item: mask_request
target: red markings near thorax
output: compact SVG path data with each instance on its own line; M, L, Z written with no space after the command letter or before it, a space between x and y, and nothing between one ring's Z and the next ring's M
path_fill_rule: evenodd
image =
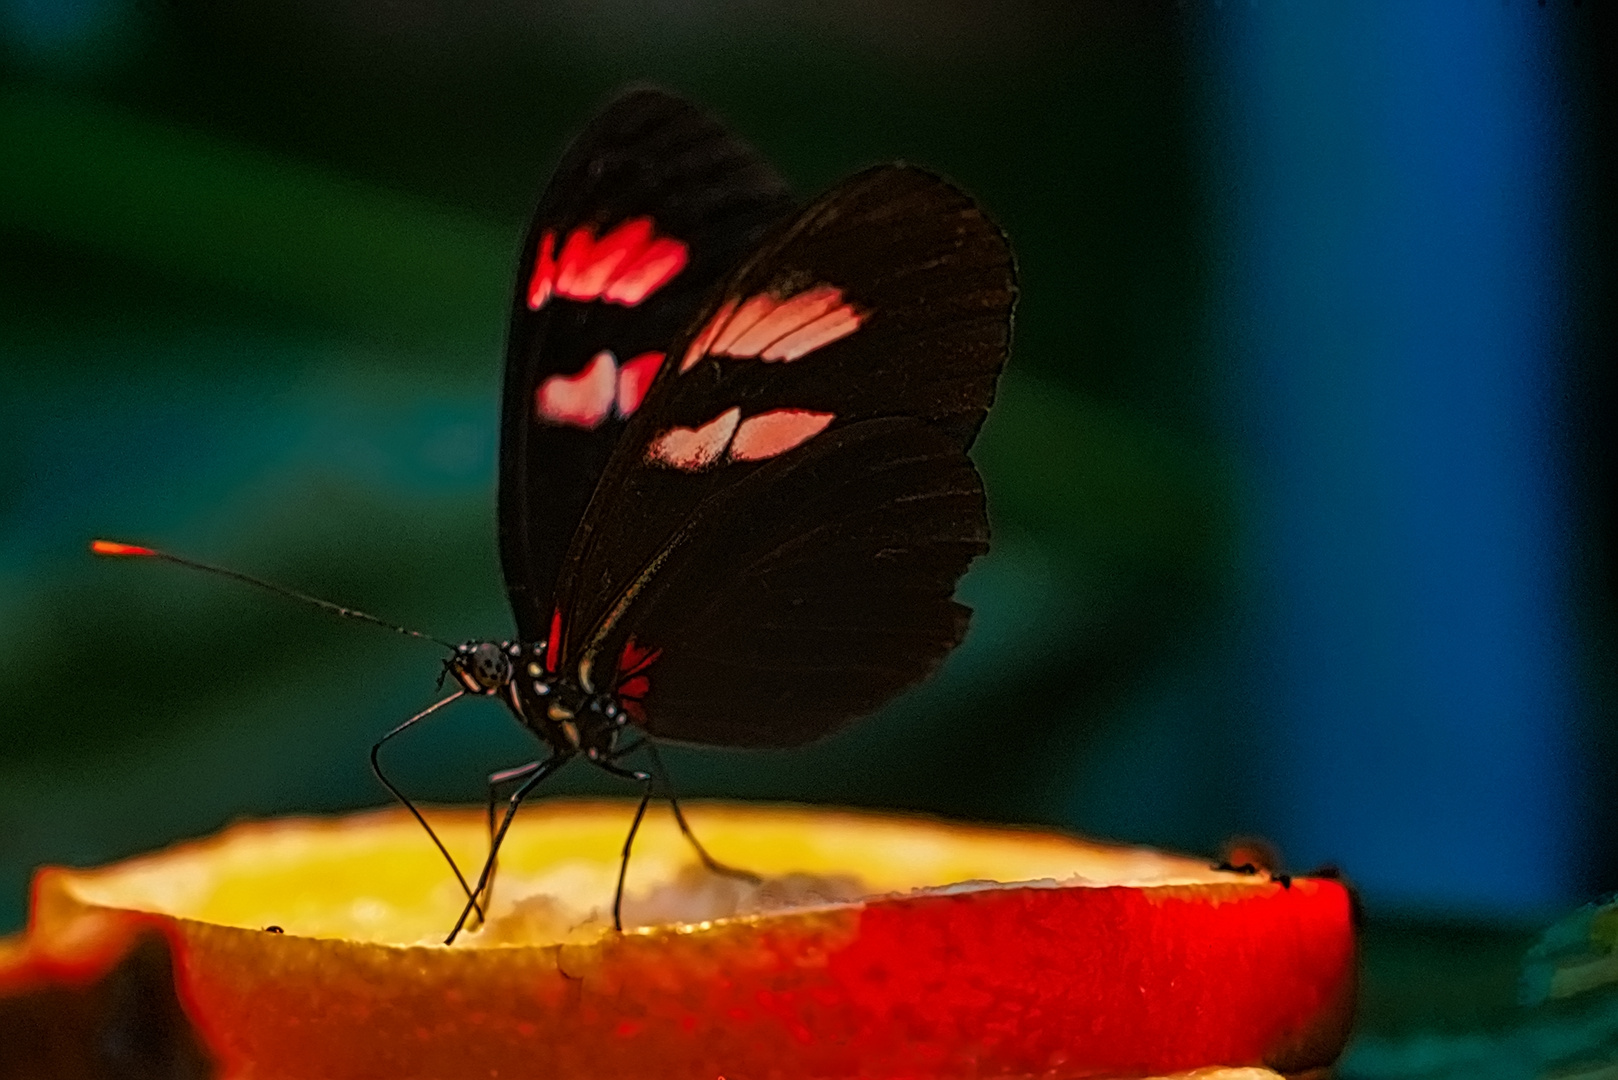
M543 381L536 392L536 416L541 422L592 429L602 422L616 409L618 417L626 418L638 408L664 360L662 352L643 353L618 366L610 350L597 353L577 374L551 376Z
M688 370L706 355L723 356L739 359L756 358L765 362L791 362L856 331L868 315L843 299L843 291L835 286L817 285L785 298L762 292L743 301L734 298L723 303L689 346L682 360L681 371Z
M549 672L554 674L558 669L562 630L562 614L559 608L555 608L553 614L548 634L544 661L545 669Z
M635 307L675 277L687 265L688 246L676 239L656 236L654 222L649 216L624 221L596 240L594 225L584 224L570 231L557 254L557 233L548 229L542 234L528 290L527 306L538 311L553 296L576 301L600 301Z
M646 719L643 702L650 688L650 679L646 672L661 656L661 649L640 646L632 635L626 642L620 657L617 675L619 681L616 690L620 703L633 719L643 724Z
M773 409L741 421L739 408L733 407L698 428L675 427L665 430L650 443L647 452L648 462L691 472L707 469L726 457L731 461L743 462L765 460L795 448L825 429L835 417L834 413L795 409Z

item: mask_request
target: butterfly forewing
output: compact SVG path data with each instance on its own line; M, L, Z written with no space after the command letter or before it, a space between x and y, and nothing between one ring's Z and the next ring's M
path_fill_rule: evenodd
M727 280L720 295L705 313L702 327L663 377L671 384L655 418L661 428L702 425L722 402L741 406L742 422L778 410L799 410L832 417L831 423L845 424L874 416L917 415L958 437L961 447L969 446L990 404L1007 349L1013 287L1009 250L1001 233L960 190L923 170L888 164L851 177L784 225Z
M711 288L790 206L781 179L756 153L695 107L659 91L644 89L618 98L577 138L564 156L533 218L521 255L508 346L501 425L499 525L502 566L521 638L544 639L552 613L556 579L570 540L618 439L670 350Z
M703 503L624 620L603 642L602 651L612 659L656 649L657 659L638 674L638 720L647 731L662 738L729 746L786 746L807 742L869 712L930 673L965 632L968 611L951 598L956 583L973 558L988 548L983 493L976 470L948 436L914 418L884 418L844 426L794 453L780 456Z
M921 170L887 165L852 178L779 228L717 289L662 367L644 408L631 418L569 551L559 592L561 665L582 664L599 685L627 685L626 700L646 730L665 737L723 744L784 745L807 740L870 710L929 672L961 636L966 611L951 600L954 585L987 537L980 482L966 454L991 400L1006 353L1014 289L1009 252L1001 234L959 190Z

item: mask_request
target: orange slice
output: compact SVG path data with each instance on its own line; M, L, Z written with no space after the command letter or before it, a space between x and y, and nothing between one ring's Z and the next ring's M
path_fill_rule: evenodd
M683 1078L1145 1076L1228 1066L1298 1073L1330 1065L1346 1040L1354 993L1355 951L1350 895L1338 880L1298 878L1289 883L1213 870L1200 861L1039 833L811 809L694 805L688 816L713 855L767 876L762 888L703 873L667 815L648 815L631 862L622 935L607 923L629 804L554 801L524 809L503 850L489 924L447 948L438 943L460 910L460 890L417 825L401 812L238 825L213 838L95 871L47 868L37 875L29 941L37 952L84 934L84 926L137 913L172 941L180 999L231 1078ZM440 811L431 817L462 866L476 867L486 840L481 811Z

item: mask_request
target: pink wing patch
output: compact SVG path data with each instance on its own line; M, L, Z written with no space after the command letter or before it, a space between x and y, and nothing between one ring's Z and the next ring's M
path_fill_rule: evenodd
M617 274L602 290L601 297L604 301L627 306L636 306L675 277L684 267L688 259L688 250L685 244L671 238L661 238L653 240L634 262Z
M651 217L641 217L624 221L597 240L594 225L583 225L571 230L557 255L555 230L543 232L528 289L527 303L530 310L539 310L552 296L581 301L600 300L625 306L636 306L675 277L685 267L689 252L684 242L668 237L658 237Z
M686 471L699 471L716 463L724 452L736 430L740 419L740 408L733 407L696 429L677 427L668 429L650 443L647 453L648 460Z
M774 341L759 353L759 357L766 362L793 361L853 333L862 323L863 317L850 306L845 304L828 312Z
M540 420L556 424L592 429L599 425L610 413L619 390L619 376L612 352L602 350L580 372L572 376L554 375L543 381L536 392L536 413Z
M744 301L728 300L716 311L682 357L681 370L686 371L705 355L760 359L766 362L791 362L856 331L868 315L844 300L842 289L828 285L818 285L783 299L763 292Z
M729 319L738 306L738 301L733 299L726 301L720 306L688 348L682 360L680 369L682 373L688 370L706 355L718 334L724 329Z
M616 405L618 415L625 419L640 406L665 357L661 352L644 353L618 366L612 352L604 350L596 355L579 373L570 376L558 375L547 378L536 391L536 415L542 422L593 429L606 419Z
M756 461L771 458L800 445L823 430L835 418L835 414L793 409L780 409L759 414L749 418L739 425L729 448L730 458L739 461Z
M655 378L665 358L665 354L661 352L648 352L633 358L622 365L618 372L616 401L618 414L625 419L635 412L643 400L646 392Z
M770 410L739 422L740 408L732 408L699 428L671 428L655 439L648 448L648 461L667 465L686 471L699 471L716 463L728 451L729 460L741 462L765 460L797 447L825 429L836 418L834 413L794 409Z

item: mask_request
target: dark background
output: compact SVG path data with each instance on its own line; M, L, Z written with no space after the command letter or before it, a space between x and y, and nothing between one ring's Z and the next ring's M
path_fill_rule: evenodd
M249 0L239 3L10 0L0 27L0 926L20 926L32 866L110 860L251 816L381 804L364 755L377 735L430 700L439 659L432 649L171 567L95 561L83 549L91 535L145 542L267 577L455 640L509 633L493 542L493 476L501 338L522 224L566 137L617 87L650 80L702 101L759 146L805 196L868 163L900 157L940 170L976 194L1012 237L1023 285L1012 365L976 455L990 490L996 545L961 588L978 613L971 637L933 683L824 744L791 753L674 752L670 763L682 793L895 807L994 821L1045 823L1209 853L1237 832L1288 838L1314 780L1273 747L1289 713L1262 661L1276 655L1254 531L1269 474L1244 421L1244 394L1262 400L1231 324L1247 212L1238 154L1255 97L1230 89L1254 6L1125 2L657 3L605 0L525 5L496 0ZM1529 921L1615 886L1612 679L1615 552L1613 333L1614 115L1611 6L1505 4L1502 10L1538 35L1533 123L1555 130L1546 159L1558 178L1545 236L1557 274L1545 324L1558 343L1532 356L1555 375L1522 438L1555 466L1555 544L1541 566L1567 710L1515 714L1516 731L1554 730L1566 754L1498 785L1505 817L1518 790L1558 792L1557 810L1500 852L1498 873L1451 892L1411 887L1359 855L1371 910ZM396 751L397 780L426 800L476 801L488 770L529 760L531 747L496 703L457 708ZM1305 833L1300 858L1334 857L1391 828L1382 800L1331 799L1338 847ZM1492 736L1482 722L1412 760L1438 780ZM1343 490L1398 472L1400 462L1348 458ZM1334 423L1377 430L1376 395L1342 402ZM628 793L580 767L550 790ZM1465 564L1466 552L1436 551L1425 565Z

